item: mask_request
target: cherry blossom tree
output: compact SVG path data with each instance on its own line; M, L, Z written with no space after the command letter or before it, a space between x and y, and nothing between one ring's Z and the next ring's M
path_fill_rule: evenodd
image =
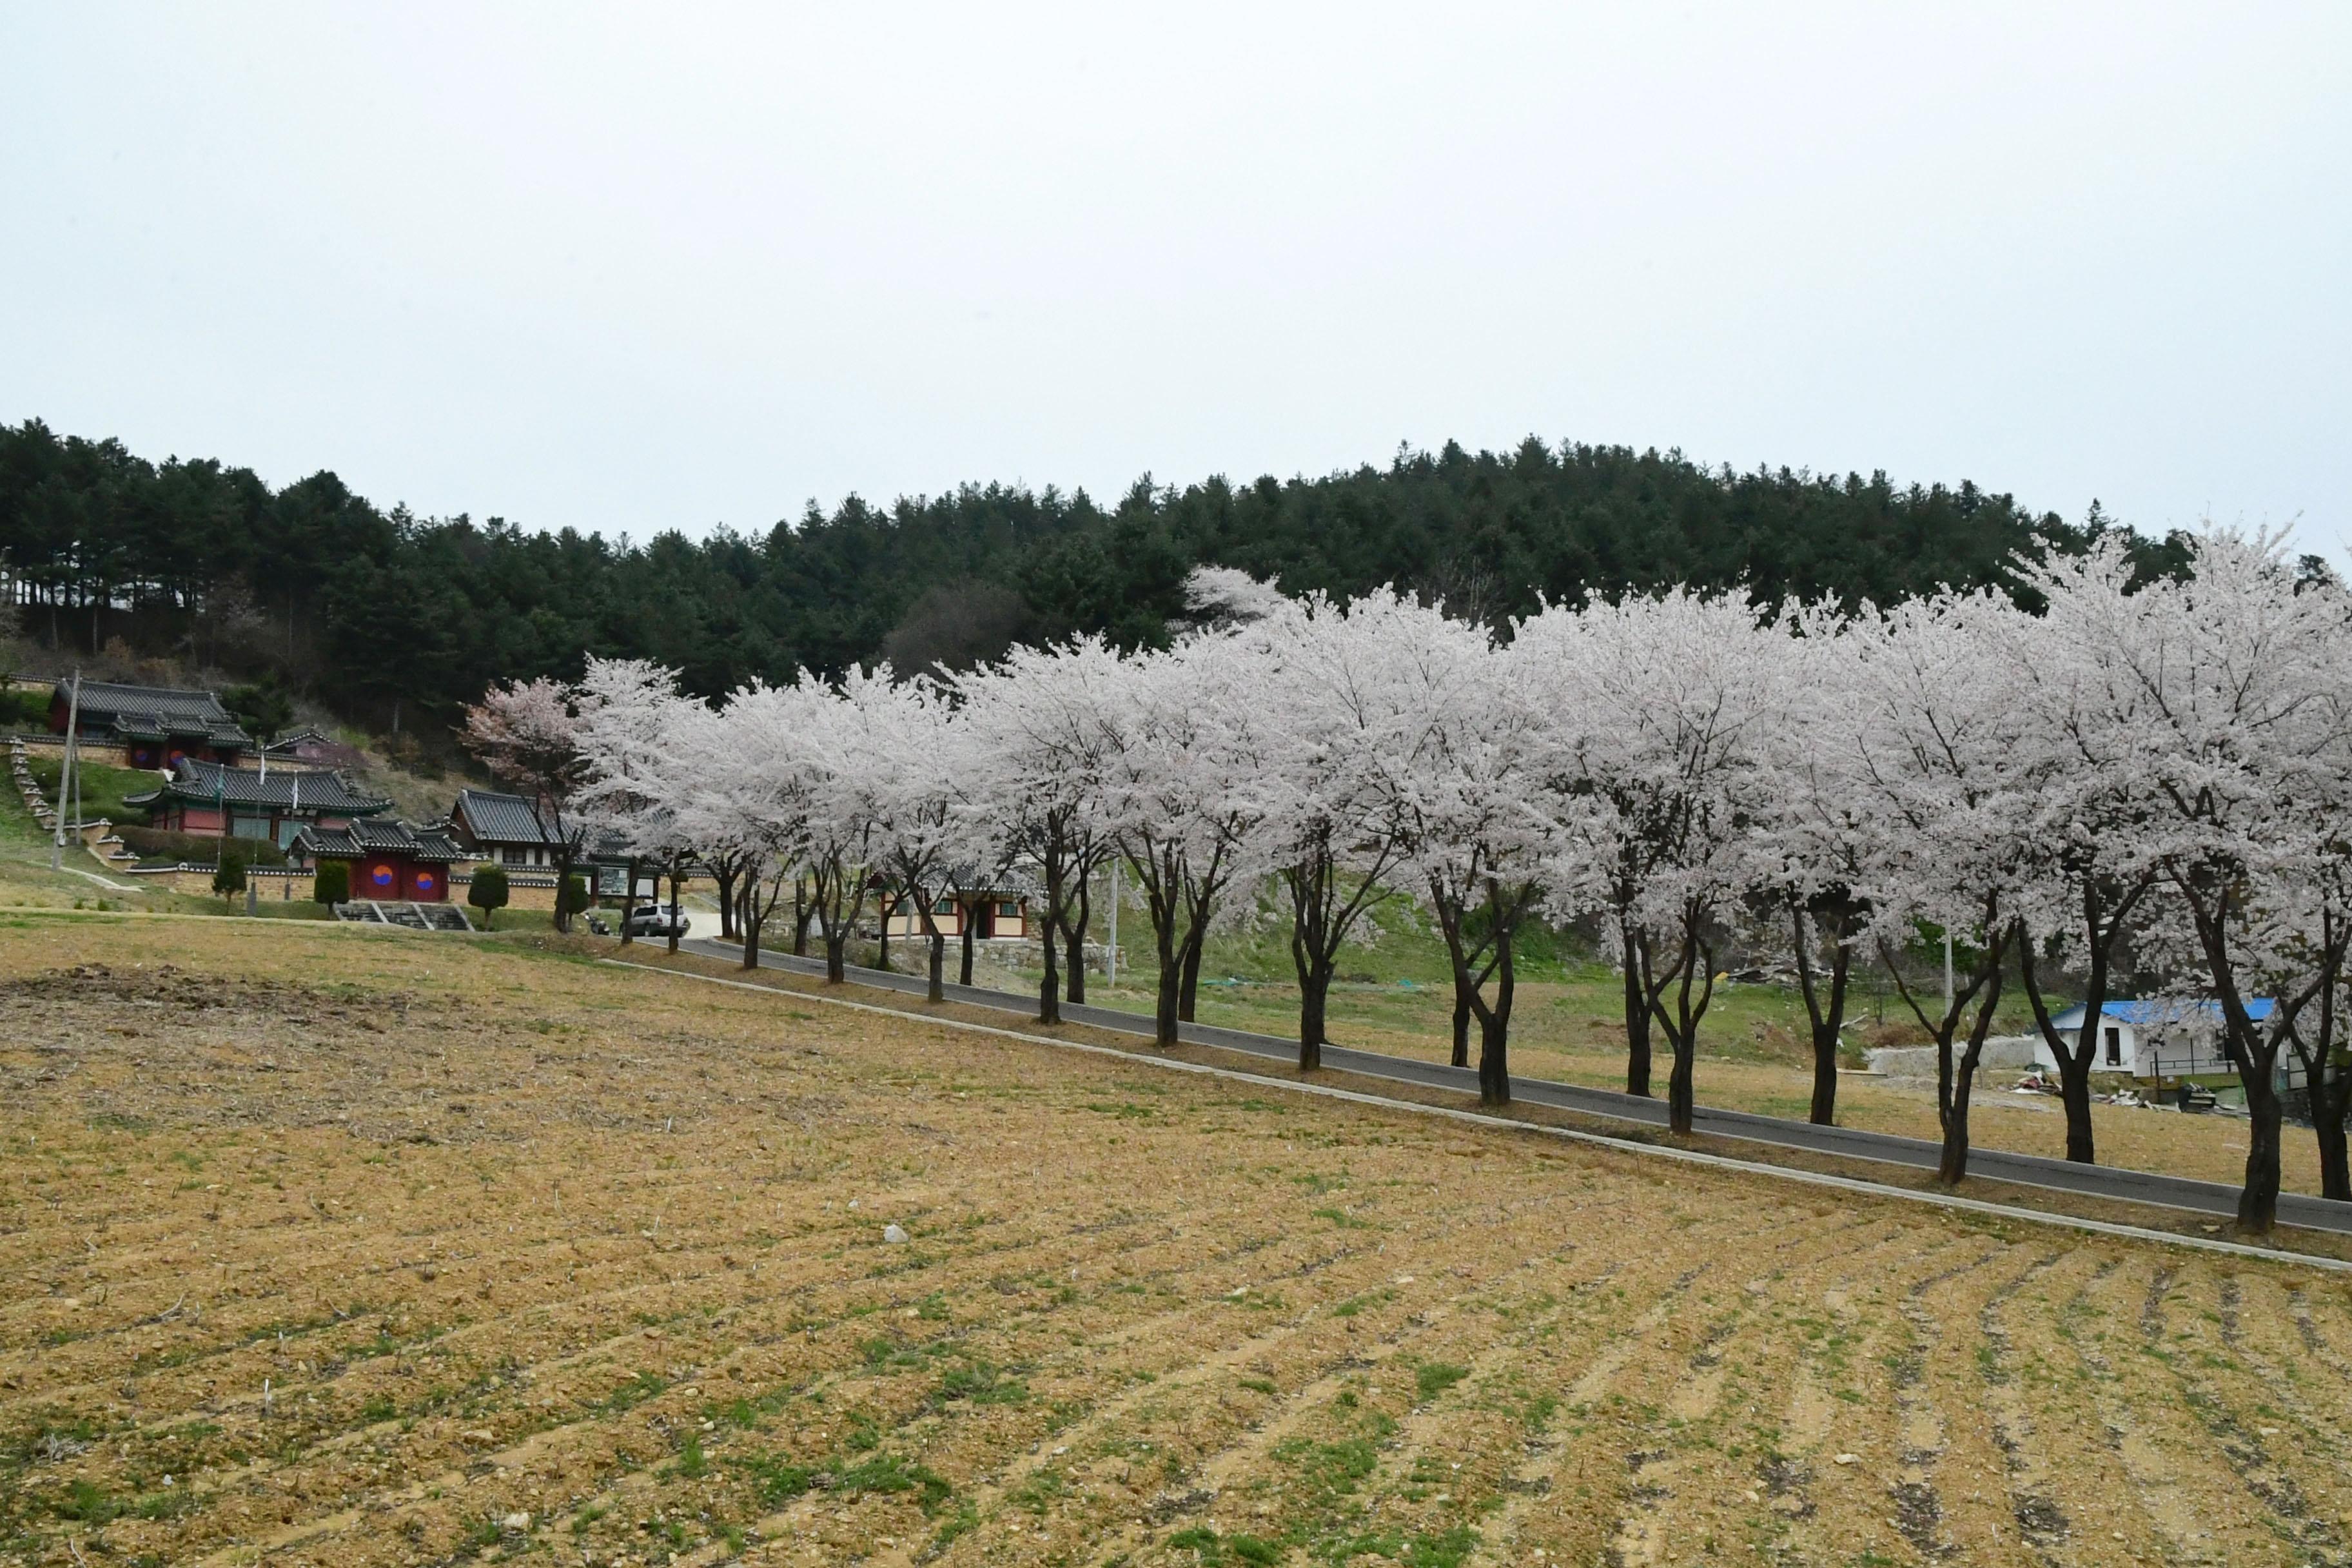
M1769 776L1750 808L1752 891L1760 918L1786 921L1798 989L1808 1016L1812 1076L1809 1121L1832 1126L1836 1117L1838 1062L1854 959L1864 951L1873 910L1864 890L1865 853L1878 828L1875 795L1852 787L1850 727L1856 714L1846 616L1832 607L1801 607L1790 613L1784 718L1760 735L1760 764Z
M569 931L569 913L563 894L583 843L584 825L570 812L571 798L580 781L583 761L570 692L551 678L489 687L480 703L466 707L460 740L499 779L521 792L553 849L558 889L554 916L555 930Z
M897 908L912 909L928 947L929 1000L944 1000L945 935L937 920L938 906L958 865L970 863L973 834L965 799L971 772L966 753L970 730L935 684L926 679L895 681L887 667L871 675L854 675L845 683L845 723L841 743L850 751L848 785L861 795L860 809L871 824L870 858L883 883L882 921L885 936Z
M1466 1065L1468 1023L1475 1017L1481 1036L1477 1068L1482 1101L1498 1105L1511 1099L1507 1042L1516 995L1516 944L1522 924L1536 912L1543 891L1542 874L1549 849L1546 823L1528 804L1522 768L1532 753L1530 713L1525 684L1481 627L1468 627L1454 703L1433 714L1414 764L1417 777L1403 816L1408 866L1445 942L1454 983L1454 1065Z
M1102 825L1105 836L1135 875L1153 931L1158 973L1154 1039L1163 1047L1175 1046L1210 925L1230 889L1256 876L1262 863L1267 715L1280 710L1278 691L1269 686L1262 643L1223 632L1189 638L1166 652L1139 654L1123 661L1123 679L1109 691L1116 704L1100 714Z
M1967 1173L1972 1086L2000 996L2007 955L2021 918L2042 918L2029 903L2038 885L2023 865L2032 759L2020 734L2024 720L1997 649L2016 610L2007 599L1987 593L1906 602L1878 616L1866 613L1848 633L1855 716L1846 759L1853 787L1875 796L1877 831L1864 854L1865 887L1879 950L1905 1003L1937 1047L1937 1110L1943 1134L1937 1179L1957 1184ZM1905 972L1899 951L1928 932L1950 934L1964 967L1948 1004L1932 1013Z
M1402 869L1420 792L1420 765L1433 753L1433 730L1441 714L1477 697L1469 683L1485 669L1489 648L1484 634L1383 588L1343 605L1317 595L1276 606L1256 629L1265 658L1265 691L1279 693L1279 721L1266 725L1263 758L1264 837L1291 914L1290 948L1300 989L1300 1070L1318 1068L1328 1027L1328 1001L1340 948L1366 917L1392 893L1390 880ZM1459 1047L1466 1058L1466 1010Z
M2347 604L2340 585L2299 576L2277 535L2209 531L2191 542L2187 575L2156 580L2112 601L2094 637L2107 704L2119 717L2120 763L2141 781L2146 851L2160 868L2166 899L2148 931L2153 951L2202 963L2203 979L2245 1090L2251 1134L2238 1221L2245 1231L2264 1233L2276 1222L2282 1116L2277 1068L2294 1017L2282 996L2266 1021L2253 1016L2260 978L2282 974L2288 948L2324 953L2326 920L2265 918L2264 901L2278 902L2278 890L2321 884L2338 846L2352 838L2352 678L2347 677Z
M1785 713L1794 640L1743 595L1706 595L1681 590L1571 609L1555 605L1519 625L1507 657L1520 668L1535 718L1531 776L1550 825L1549 902L1562 915L1608 908L1628 934L1646 1015L1664 1033L1673 1055L1668 1097L1670 1128L1685 1134L1693 1128L1696 1032L1712 1001L1719 925L1753 879L1749 827L1769 790L1763 744Z
M2068 1160L2093 1163L2096 1154L2090 1080L2116 961L2161 870L2150 851L2139 717L2127 682L2118 683L2111 632L2137 611L2130 602L2136 569L2119 540L2105 540L2076 556L2058 556L2022 572L2022 582L2045 602L2042 615L2006 616L1993 647L2024 721L2019 731L2033 776L2019 798L2029 816L2020 849L2044 886L2047 925L2026 920L2017 935L2019 970L2038 1029L2059 1067ZM2055 1027L2042 982L2044 966L2063 963L2083 974L2083 1020L2071 1042Z
M1119 655L1099 637L1085 637L1056 648L1016 647L1003 662L960 676L955 686L965 705L976 763L974 802L1001 832L1008 855L1035 867L1041 882L1044 960L1039 1022L1060 1022L1061 978L1055 938L1069 921L1088 874L1108 849L1103 825L1101 781L1111 738L1106 728L1118 711L1127 678Z
M672 757L670 733L677 710L690 702L678 692L676 672L648 662L591 658L572 697L576 742L581 754L580 780L574 805L586 827L625 846L629 856L627 905L633 909L639 866L649 861L669 880L675 916L680 880L696 847L684 834L674 792L679 787L662 765ZM677 952L679 932L674 920L667 938L670 952ZM623 943L632 941L626 920L623 921Z

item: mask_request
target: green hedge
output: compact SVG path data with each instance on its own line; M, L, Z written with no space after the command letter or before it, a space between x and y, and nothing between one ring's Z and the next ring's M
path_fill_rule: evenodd
M278 867L287 864L286 852L267 840L231 839L129 826L117 826L113 832L142 860L204 865L216 864L221 845L230 843L248 866Z
M48 692L9 689L0 690L0 732L47 731L51 697Z

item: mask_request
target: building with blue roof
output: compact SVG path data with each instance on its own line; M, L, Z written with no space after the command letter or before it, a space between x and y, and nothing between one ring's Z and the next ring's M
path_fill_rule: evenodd
M2145 1079L2219 1075L2235 1072L2235 1064L2223 1048L2222 1013L2217 1001L2184 998L2108 1001L2100 1011L2098 1046L2092 1070ZM2071 1043L2083 1025L2086 1009L2079 1004L2056 1016L2052 1022L2061 1036ZM2053 1053L2037 1033L2035 1043L2036 1063L2053 1073L2059 1068ZM2270 1016L2274 1005L2271 998L2248 1000L2247 1014L2258 1024Z

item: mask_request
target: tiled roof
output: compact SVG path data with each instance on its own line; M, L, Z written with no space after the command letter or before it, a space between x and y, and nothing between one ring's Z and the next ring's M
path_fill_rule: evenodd
M363 816L387 811L390 800L359 794L340 773L281 771L265 775L257 770L235 769L184 757L177 763L172 778L161 788L145 795L123 797L126 805L152 805L168 797L195 805L268 805L292 812L298 805L302 813Z
M109 725L127 738L163 739L201 735L214 744L249 746L252 741L211 691L157 688L86 681L79 686L79 707L81 722L91 727ZM70 687L61 684L56 689L58 696L70 696Z
M296 854L312 858L360 859L373 853L393 853L415 860L450 862L468 858L438 823L417 828L394 819L360 819L344 828L321 828L312 824L297 833L291 847Z
M517 795L469 789L461 791L450 813L453 823L460 817L475 840L491 844L559 845L562 840L551 822L544 828L530 803Z

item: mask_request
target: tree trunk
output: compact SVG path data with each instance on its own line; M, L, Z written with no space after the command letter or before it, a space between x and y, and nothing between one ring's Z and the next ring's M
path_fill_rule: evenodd
M1183 950L1178 1016L1181 1022L1193 1022L1196 1018L1197 995L1205 934L1205 931L1194 932Z
M1041 982L1039 1024L1053 1025L1060 1024L1060 978L1057 966L1057 917L1061 909L1062 880L1055 858L1049 854L1046 863L1046 904L1042 931L1043 973Z
M1044 966L1041 983L1039 1023L1052 1025L1060 1023L1060 979L1057 964L1057 942L1049 928L1044 942Z
M1834 1125L1838 1076L1838 1058L1840 1044L1837 1032L1833 1027L1826 1030L1817 1024L1813 1029L1813 1081L1809 1117L1811 1124L1824 1126Z
M960 941L961 944L960 984L972 986L977 919L977 904L961 905Z
M1979 1010L1963 1055L1953 1064L1950 1036L1956 1029L1960 1008L1946 1018L1946 1034L1939 1049L1939 1080L1943 1087L1939 1104L1943 1134L1937 1180L1947 1185L1957 1184L1965 1178L1970 1145L1969 1121L1973 1083L2001 990L2002 961L2001 946L2009 933L1991 936L1984 980L1976 1005ZM2014 933L2021 942L2027 938L2021 929Z
M1182 974L1182 949L1174 942L1172 929L1173 912L1171 909L1167 924L1155 924L1155 944L1159 971L1155 1005L1155 1044L1164 1049L1177 1045Z
M1066 998L1071 1005L1082 1005L1087 1001L1084 947L1091 915L1091 869L1082 862L1075 889L1058 926L1064 941L1066 957Z
M1320 1069L1320 1053L1327 1033L1328 994L1334 973L1330 963L1310 960L1300 966L1301 1001L1299 1033L1299 1071L1306 1072Z
M742 948L741 967L747 970L756 969L759 964L760 945L763 919L759 908L757 881L747 878L741 922Z
M667 940L667 952L673 956L677 953L681 936L681 926L679 900L681 875L680 865L673 858L669 868L670 897L670 918Z
M1969 1109L1975 1064L1972 1058L1961 1067L1956 1076L1953 1100L1945 1115L1937 1180L1945 1185L1955 1185L1964 1180L1969 1151Z
M1470 1066L1468 1044L1475 988L1465 965L1457 965L1454 978L1454 996L1452 1021L1452 1047L1450 1065L1459 1068Z
M1652 1060L1651 1013L1642 980L1635 936L1630 925L1621 926L1624 984L1624 1015L1628 1044L1627 1094L1638 1097L1652 1098Z
M877 921L878 940L876 967L886 973L891 972L888 952L892 911L886 901Z
M825 980L828 984L840 984L845 983L845 949L849 935L845 928L827 931L824 938L825 955Z
M2352 1202L2352 1163L2347 1163L2347 1137L2342 1108L2339 1103L2332 1120L2323 1121L2315 1115L2323 1197L2340 1202Z
M929 957L928 979L927 999L935 1005L944 1002L944 978L945 936L934 921L926 921L929 926Z
M1668 1100L1670 1131L1683 1135L1692 1134L1695 1124L1695 1035L1691 1037L1670 1037L1671 1058Z
M2245 1086L2250 1116L2248 1153L2238 1214L2239 1228L2250 1234L2266 1234L2274 1227L2281 1184L2282 1107L2273 1085L2273 1062L2265 1060L2257 1065L2250 1055L2241 1059L2240 1078Z
M1064 941L1067 973L1066 991L1066 1000L1073 1005L1083 1005L1087 1001L1084 957L1084 926L1065 931Z
M815 913L814 901L808 895L802 879L796 873L794 882L793 931L793 954L797 957L806 957L808 953L808 932Z
M713 867L713 873L717 885L721 923L720 937L722 941L731 939L738 935L733 894L736 879L734 872L722 867Z
M2066 1159L2072 1163L2095 1163L2089 1062L2072 1052L2059 1052L2061 1099L2066 1124Z
M1478 1069L1482 1102L1490 1105L1507 1105L1511 1099L1507 1054L1508 1026L1515 996L1515 979L1511 930L1502 925L1496 934L1496 999L1492 1005L1480 1011L1481 1047Z

